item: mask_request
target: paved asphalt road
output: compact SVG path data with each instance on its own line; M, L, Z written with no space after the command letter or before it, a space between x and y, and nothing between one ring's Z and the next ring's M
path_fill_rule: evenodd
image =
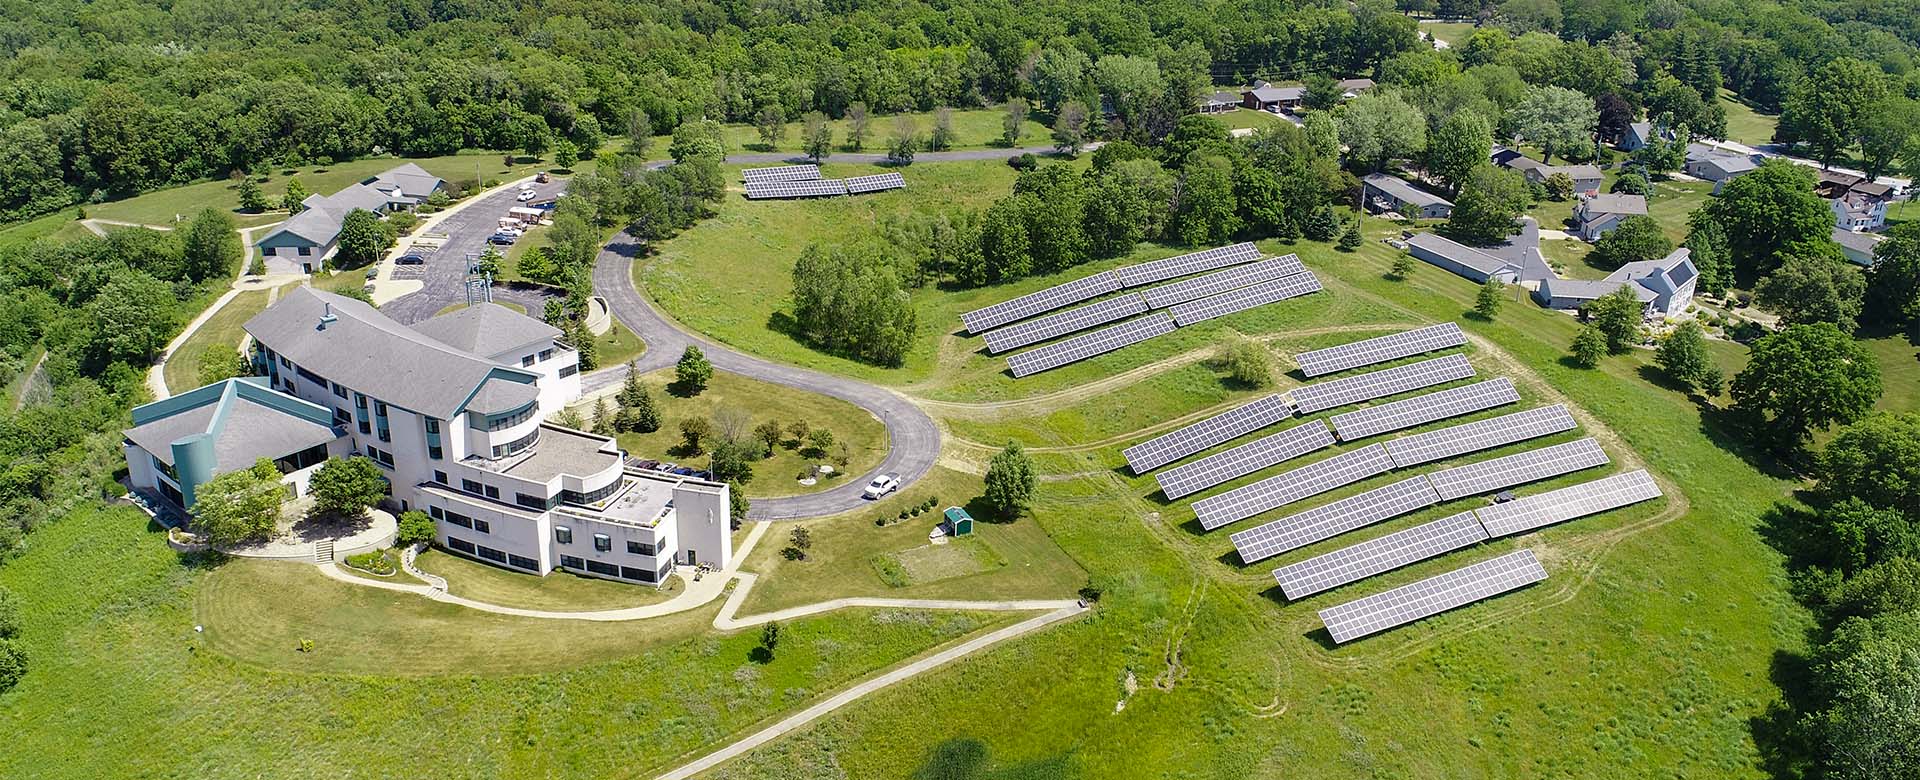
M436 230L449 236L444 245L421 266L396 266L395 279L420 279L424 284L422 289L389 302L381 308L382 312L403 323L410 324L429 318L448 305L465 302L466 255L484 253L487 238L496 230L499 218L506 215L509 208L519 205L517 188L507 188L469 203L439 224ZM532 288L521 289L495 284L495 301L516 303L526 308L530 315L540 316L546 295ZM565 180L557 179L549 184L530 184L543 200L565 190Z
M883 422L889 431L889 452L883 463L871 472L823 492L800 496L754 499L748 517L759 520L797 519L835 514L865 505L861 492L874 473L897 472L904 487L918 481L931 470L941 447L940 429L926 413L895 392L861 382L747 356L689 333L660 314L640 293L632 280L632 264L641 247L639 240L624 232L601 251L593 273L596 293L607 299L611 313L647 344L647 351L635 364L642 374L674 365L687 345L698 345L716 369L845 400L868 411ZM589 392L622 382L626 366L615 366L583 376L583 389Z

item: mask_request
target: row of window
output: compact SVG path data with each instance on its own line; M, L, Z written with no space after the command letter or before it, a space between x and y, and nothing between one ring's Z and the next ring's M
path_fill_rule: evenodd
M454 525L472 529L481 533L490 533L490 523L486 520L479 518L473 518L435 506L429 506L429 515L437 520L443 520Z
M673 567L671 561L665 562L659 570L653 571L637 567L619 566L598 561L586 560L573 556L560 556L561 568L577 571L584 571L651 584L663 581Z
M516 454L530 447L538 441L540 430L536 428L519 439L503 444L492 446L492 458L500 458Z
M628 553L637 555L654 556L660 551L660 547L631 540L627 540L626 549ZM573 540L573 533L571 528L564 526L554 526L554 537L556 542L562 544L571 544ZM594 550L602 552L609 552L612 548L610 536L603 534L594 534L592 540Z
M369 457L377 463L391 469L395 465L393 457L391 453L369 445L365 448Z
M539 571L539 565L536 560L480 545L454 537L448 536L448 546L453 550L483 559L535 572Z
M554 354L554 349L546 349L539 351L537 358L532 354L523 356L520 363L522 367L528 367L532 366L537 362L544 362L552 358Z
M606 498L614 493L624 485L624 480L616 479L607 485L599 489L585 493L569 490L563 490L561 494L561 500L567 503L585 506L592 504Z
M513 427L532 419L537 412L537 403L530 403L525 407L512 413L503 416L476 420L473 427L491 432Z

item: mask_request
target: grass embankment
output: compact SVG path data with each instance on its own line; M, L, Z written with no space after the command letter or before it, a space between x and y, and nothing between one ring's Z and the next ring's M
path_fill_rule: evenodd
M667 386L674 381L671 368L642 376L660 414L660 429L651 433L619 433L619 444L631 457L670 461L697 468L706 468L708 456L685 451L680 424L685 419L702 418L712 421L722 409L739 410L749 416L748 430L768 420L778 422L783 428L804 420L810 428L830 430L836 443L846 443L848 456L847 467L809 487L798 483L800 472L811 465L828 462L836 449L830 447L826 457L805 457L801 443L788 438L766 458L753 463L754 478L745 486L748 497L769 497L823 491L867 472L884 460L887 448L887 430L876 418L848 402L726 372L715 372L705 390L688 398L672 394ZM574 406L590 424L594 406L590 403ZM617 410L612 399L608 398L608 409Z
M1005 113L1000 107L974 109L956 109L952 110L953 150L1007 148L1003 140ZM732 124L723 126L724 140L729 154L748 154L778 151L802 154L804 146L804 123L797 119L786 124L783 139L770 148L763 142L756 126L751 124ZM893 134L897 115L872 116L868 124L863 151L867 153L885 153L888 140ZM1043 146L1051 143L1051 132L1042 114L1031 113L1023 124L1023 131L1018 146ZM848 123L845 119L829 120L835 152L852 152L848 138ZM914 124L924 145L934 126L934 112L912 112L905 114ZM664 158L672 140L670 135L654 137L648 157Z
M1751 107L1727 90L1722 90L1719 97L1727 118L1727 140L1753 146L1771 143L1779 120L1778 114L1763 113Z
M438 550L430 550L417 557L416 566L423 571L446 578L450 594L501 606L564 612L608 610L640 606L663 601L683 591L684 585L677 576L658 589L560 572L543 577L536 577L495 567Z

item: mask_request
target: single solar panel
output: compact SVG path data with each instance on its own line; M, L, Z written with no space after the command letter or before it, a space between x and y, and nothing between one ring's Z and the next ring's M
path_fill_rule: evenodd
M1317 292L1322 289L1321 283L1309 270L1296 274L1279 278L1170 307L1168 311L1182 328L1207 320L1247 310L1268 304Z
M1120 290L1118 279L1109 271L1071 281L963 314L962 319L969 333L980 334L992 328Z
M842 196L847 194L844 182L836 179L821 179L817 180L749 182L745 185L746 197L752 199L789 199L813 197Z
M1156 314L1111 326L1047 346L1009 356L1008 366L1015 377L1023 377L1115 350L1173 331L1176 327L1171 318L1164 314Z
M1297 354L1294 360L1306 376L1314 377L1447 348L1461 346L1466 343L1465 334L1456 323L1449 322Z
M1391 460L1382 446L1375 444L1297 468L1252 484L1194 502L1192 506L1204 530L1212 530L1281 506L1383 473L1392 468Z
M1258 283L1302 273L1306 270L1296 255L1286 255L1146 289L1142 292L1150 307L1157 309L1191 301Z
M1646 470L1637 470L1474 510L1492 538L1503 537L1645 501L1662 495L1661 489Z
M1272 573L1288 600L1296 600L1484 541L1490 537L1472 512L1463 512L1274 569Z
M1564 405L1543 407L1394 439L1384 443L1398 467L1404 468L1574 429L1578 426Z
M1464 356L1456 354L1340 379L1330 380L1293 389L1289 394L1301 413L1308 414L1344 405L1366 401L1474 376L1474 369Z
M1130 293L1122 296L1020 322L987 332L983 337L990 353L999 353L1147 312L1148 308L1139 294Z
M1124 287L1133 287L1252 261L1260 257L1260 252L1253 243L1247 242L1115 269Z
M793 165L773 167L746 169L742 170L743 181L750 184L768 182L818 180L822 178L820 168L814 165Z
M1425 477L1415 476L1234 534L1230 537L1243 563L1250 563L1306 546L1335 536L1438 503L1439 499Z
M1610 459L1594 439L1587 438L1443 470L1429 476L1441 497L1448 500L1488 493L1505 488L1607 464Z
M1314 420L1160 473L1156 478L1166 499L1177 499L1231 480L1332 445L1335 439L1322 420Z
M1138 475L1275 423L1292 415L1292 408L1284 396L1276 394L1265 397L1127 448L1122 452L1134 474Z
M1343 643L1545 580L1548 575L1530 550L1520 550L1381 593L1321 610L1319 615L1335 643Z
M1509 378L1500 378L1426 394L1333 416L1331 422L1344 442L1476 412L1519 401L1519 396Z
M880 174L852 177L844 180L849 194L862 194L904 188L906 184L902 174L894 172Z

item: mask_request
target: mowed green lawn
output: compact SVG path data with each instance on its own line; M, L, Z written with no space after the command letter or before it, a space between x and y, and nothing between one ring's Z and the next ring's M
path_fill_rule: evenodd
M954 138L950 149L1004 148L1005 111L999 107L974 109L953 109L951 117ZM757 127L752 124L731 124L723 126L724 140L729 154L781 151L800 153L804 150L804 122L797 118L785 124L784 136L770 148L762 140ZM869 119L863 150L870 153L885 152L899 117L905 116L917 130L924 149L935 122L935 112L913 112L899 115L874 116ZM1042 114L1031 113L1024 122L1019 146L1044 146L1051 144L1051 132ZM849 124L845 119L829 120L834 151L852 151L848 134ZM649 157L664 158L672 139L669 135L654 137Z
M211 350L238 354L241 340L245 335L244 324L267 307L270 294L268 290L249 290L238 294L213 315L169 356L163 370L163 377L170 392L177 394L200 386L198 375L201 357Z
M1779 119L1778 115L1760 113L1740 100L1729 91L1723 89L1719 98L1727 117L1727 139L1752 146L1771 143Z
M495 605L562 612L575 612L629 608L664 601L684 590L684 585L677 576L660 588L640 586L557 571L545 577L537 577L504 569L435 549L422 554L416 560L416 566L425 572L443 577L448 582L448 593Z
M828 489L871 470L886 457L887 431L878 419L848 402L717 370L705 390L688 398L675 395L667 390L674 377L670 368L641 377L660 413L661 425L654 433L619 433L619 444L632 457L669 461L704 470L709 462L708 454L686 452L680 424L687 419L700 418L712 421L723 408L746 413L748 430L771 419L783 428L804 420L810 428L831 431L835 442L847 444L848 465L844 472L823 479L813 486L799 485L798 475L810 465L830 462L835 450L829 449L827 458L806 458L792 439L774 448L771 456L753 463L754 478L746 487L748 497L768 497L809 493ZM590 403L574 407L591 424L594 406ZM608 399L608 409L618 411L612 399Z
M1432 38L1446 43L1450 46L1462 45L1475 29L1475 25L1470 23L1454 22L1434 22L1419 25L1419 30L1428 33Z

